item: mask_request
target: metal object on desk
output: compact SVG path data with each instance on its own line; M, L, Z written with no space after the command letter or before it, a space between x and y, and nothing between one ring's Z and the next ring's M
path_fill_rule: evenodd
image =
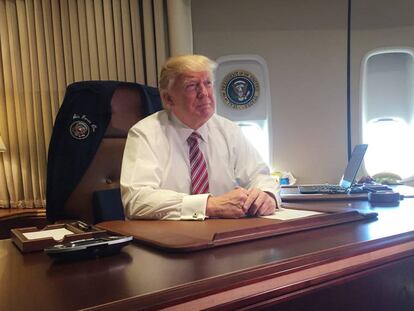
M401 197L400 193L396 192L392 191L381 191L369 192L368 195L368 200L373 203L396 203L400 201Z
M53 245L44 249L44 252L53 258L60 259L78 259L110 255L119 252L121 249L132 241L132 236L122 236L108 235L101 237L77 240L62 244Z

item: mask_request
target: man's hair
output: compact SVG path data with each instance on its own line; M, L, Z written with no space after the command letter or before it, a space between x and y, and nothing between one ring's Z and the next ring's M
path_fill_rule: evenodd
M211 73L213 76L213 72L217 66L215 62L206 57L202 55L182 55L169 58L164 65L161 70L160 76L159 85L160 90L167 90L173 83L178 76L184 74L192 72L202 72L206 71Z

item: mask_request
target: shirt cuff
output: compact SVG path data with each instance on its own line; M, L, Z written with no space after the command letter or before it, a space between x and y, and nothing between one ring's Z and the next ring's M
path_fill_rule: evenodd
M181 220L204 220L206 217L206 210L207 200L210 195L209 193L205 194L201 194L191 195L184 196L182 204L181 216Z
M277 206L276 207L277 209L282 207L282 203L280 195L280 189L276 190L269 188L267 189L263 189L261 190L272 195L276 201Z

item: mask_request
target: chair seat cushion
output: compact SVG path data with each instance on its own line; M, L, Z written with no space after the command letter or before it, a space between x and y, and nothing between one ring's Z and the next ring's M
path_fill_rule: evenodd
M121 194L119 188L115 188L113 189L95 191L93 194L93 205L94 223L112 220L125 220L124 211L121 199Z

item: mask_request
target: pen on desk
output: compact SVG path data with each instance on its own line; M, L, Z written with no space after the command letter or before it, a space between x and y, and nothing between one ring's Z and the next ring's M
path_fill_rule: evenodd
M78 227L79 228L84 231L87 231L92 227L86 223L81 221L77 221L76 223Z

